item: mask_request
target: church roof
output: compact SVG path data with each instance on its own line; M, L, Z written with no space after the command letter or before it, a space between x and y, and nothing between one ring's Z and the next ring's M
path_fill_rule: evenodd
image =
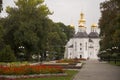
M74 35L74 38L88 38L88 34L85 32L76 32L78 33Z
M99 38L99 34L96 32L92 32L88 35L89 37L90 38Z

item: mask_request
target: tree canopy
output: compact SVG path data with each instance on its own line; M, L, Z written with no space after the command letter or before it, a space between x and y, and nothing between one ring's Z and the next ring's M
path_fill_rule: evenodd
M101 30L100 34L101 38L100 44L101 48L100 50L103 51L109 49L110 49L112 53L116 51L117 53L120 52L120 1L118 0L108 0L104 1L104 2L100 4L100 7L102 15L99 21L99 26ZM113 50L113 48L116 48L116 50Z
M44 3L44 0L18 0L15 2L16 6L17 7L10 7L8 6L6 10L8 14L9 15L5 18L1 18L0 21L2 26L0 26L0 40L4 39L3 40L5 44L5 45L9 45L14 54L17 58L18 60L20 57L20 53L23 53L25 60L30 60L32 59L32 55L40 55L40 56L45 58L47 51L51 56L51 54L55 55L52 53L57 53L57 59L63 58L64 48L66 42L71 36L67 33L74 30L70 28L62 23L56 23L49 19L48 15L52 15L48 8ZM2 31L4 31L4 36L2 32ZM72 32L71 35L73 34ZM20 47L22 46L23 48ZM64 31L65 30L67 31Z

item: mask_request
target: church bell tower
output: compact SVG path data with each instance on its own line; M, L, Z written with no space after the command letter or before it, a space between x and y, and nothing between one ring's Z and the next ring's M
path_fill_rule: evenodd
M81 11L80 18L78 25L79 23L79 32L85 32L86 30L85 23L86 25L86 20L84 19L84 15Z

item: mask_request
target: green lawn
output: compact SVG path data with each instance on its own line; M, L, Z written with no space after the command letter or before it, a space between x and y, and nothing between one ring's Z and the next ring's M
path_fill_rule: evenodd
M36 78L26 79L22 79L23 80L71 80L74 76L77 72L78 74L78 71L72 70L68 70L65 72L69 75L67 76L59 77L55 77L43 78ZM21 80L21 79L20 79L20 80Z
M116 65L114 61L110 61L110 64L118 66L120 66L120 61L118 61L117 60Z

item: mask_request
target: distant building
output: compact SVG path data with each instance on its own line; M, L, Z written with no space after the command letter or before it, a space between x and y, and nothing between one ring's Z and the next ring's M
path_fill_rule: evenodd
M81 17L79 21L79 27L78 32L74 34L73 38L70 39L67 43L65 47L66 47L65 49L64 58L70 59L79 58L83 58L88 59L88 58L92 59L96 59L98 58L97 55L99 51L100 46L99 43L100 40L99 35L97 32L97 25L95 24L94 23L91 27L91 32L88 34L87 34L85 25L86 21L84 18L84 14L82 12L80 15Z

